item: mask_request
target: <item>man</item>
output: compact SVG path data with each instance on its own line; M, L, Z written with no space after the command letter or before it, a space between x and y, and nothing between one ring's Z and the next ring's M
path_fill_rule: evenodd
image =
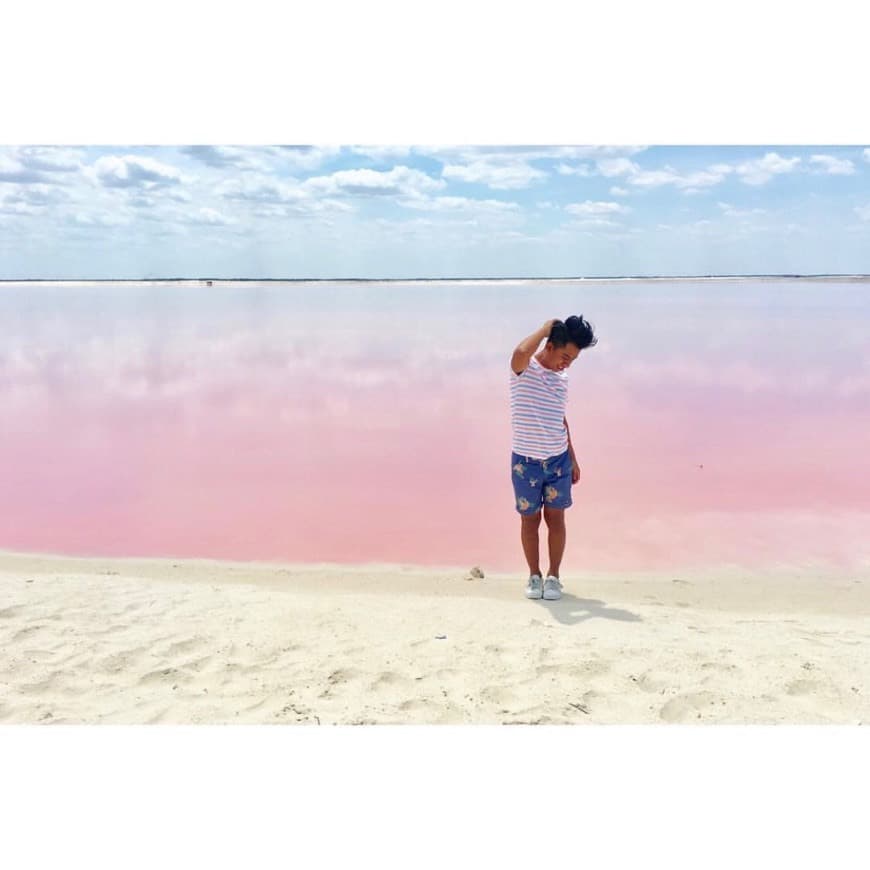
M540 329L523 340L514 350L511 361L510 397L513 438L511 464L516 510L521 514L521 540L530 575L525 595L532 599L558 600L561 596L560 566L566 543L565 510L572 505L571 488L579 480L580 470L571 440L565 412L567 399L567 370L583 350L598 343L591 325L580 316L570 316L566 321L548 320ZM546 579L542 577L539 558L539 529L543 513L548 529L549 564ZM545 347L536 353L540 343L547 338Z

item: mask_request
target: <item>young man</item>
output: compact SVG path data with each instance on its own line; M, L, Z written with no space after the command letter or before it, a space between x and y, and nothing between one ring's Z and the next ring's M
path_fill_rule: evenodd
M565 510L572 505L571 487L579 480L580 470L571 440L565 413L567 398L567 369L577 358L582 350L598 343L591 325L580 316L570 316L566 321L548 320L540 329L523 340L514 350L511 361L510 398L513 437L511 463L516 510L521 514L521 540L530 575L525 596L534 599L558 600L561 596L560 566L566 543ZM539 531L542 510L548 529L549 564L546 579L542 578L539 557ZM545 347L536 353L542 339L547 339Z

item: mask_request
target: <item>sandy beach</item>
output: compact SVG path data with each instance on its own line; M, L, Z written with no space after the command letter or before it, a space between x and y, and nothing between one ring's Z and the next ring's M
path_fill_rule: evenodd
M526 601L522 575L490 574L471 580L466 570L389 566L299 565L199 560L71 558L0 552L0 723L340 724L401 723L566 724L723 723L736 724L867 724L870 714L870 569L853 572L809 568L752 574L735 568L703 572L565 574L561 602Z

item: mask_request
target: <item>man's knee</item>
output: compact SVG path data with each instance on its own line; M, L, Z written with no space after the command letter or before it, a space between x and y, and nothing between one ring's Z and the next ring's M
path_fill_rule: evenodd
M549 528L559 528L565 525L565 510L545 506L543 512L545 520Z
M536 527L540 526L542 515L540 510L532 514L521 514L521 518L523 526L532 526Z

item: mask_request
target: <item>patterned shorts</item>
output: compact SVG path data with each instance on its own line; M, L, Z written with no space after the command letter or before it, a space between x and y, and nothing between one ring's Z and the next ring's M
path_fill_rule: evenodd
M560 455L541 460L519 455L515 453L511 453L512 475L516 510L523 515L532 515L539 511L543 505L564 510L572 505L571 489L573 464L568 451Z

